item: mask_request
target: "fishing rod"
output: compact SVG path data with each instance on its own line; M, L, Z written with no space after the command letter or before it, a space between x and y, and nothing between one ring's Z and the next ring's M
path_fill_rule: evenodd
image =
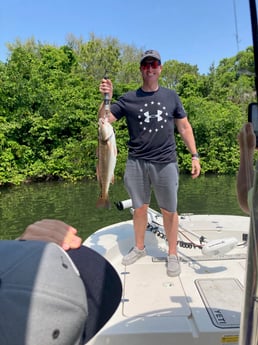
M186 242L179 240L177 243L179 246L187 248L192 248L192 247L201 249L203 254L207 256L219 255L223 255L235 248L238 244L238 240L234 237L211 240L209 240L193 231L185 228L179 223L179 228L178 232L190 242ZM159 218L162 218L162 214L151 208L148 208L147 214L148 218L148 229L158 236L166 240L166 237L163 224L159 222ZM121 211L125 209L130 208L131 213L133 214L132 201L131 199L127 199L127 200L115 202L117 209ZM192 240L185 234L186 232L191 235L199 239L199 244Z

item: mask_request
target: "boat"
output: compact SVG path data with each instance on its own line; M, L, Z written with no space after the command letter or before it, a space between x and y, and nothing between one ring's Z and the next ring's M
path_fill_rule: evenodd
M103 228L97 231L84 241L84 245L88 246L102 255L113 265L121 280L123 288L123 295L119 306L114 314L107 323L87 344L94 345L110 344L151 345L237 345L239 341L239 334L244 297L250 218L245 216L223 215L200 215L187 213L179 215L178 252L182 271L179 277L168 277L166 273L167 242L163 226L162 215L155 210L148 208L148 226L146 230L145 242L147 255L131 265L126 266L122 265L122 258L134 244L134 233L132 220L120 222ZM123 205L130 205L130 200L117 203L119 209ZM130 212L133 213L133 209L129 207Z
M161 214L154 209L148 208L148 226L146 230L145 243L148 255L140 259L132 265L126 266L122 265L122 258L134 244L133 220L116 223L103 228L97 231L84 241L84 245L88 246L102 255L113 265L121 280L123 291L121 302L114 314L104 326L87 344L92 345L225 345L258 345L258 161L255 172L253 202L250 216L179 214L178 251L182 271L179 277L168 277L166 272L167 242ZM249 0L254 48L255 86L258 92L258 31L256 5L256 0ZM133 214L129 199L116 204L120 210L129 208ZM258 97L257 102L252 108L254 117L258 117Z

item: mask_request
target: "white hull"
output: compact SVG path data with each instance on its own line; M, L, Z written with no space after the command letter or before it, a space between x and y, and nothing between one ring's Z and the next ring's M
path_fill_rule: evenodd
M104 228L91 235L84 243L104 256L116 269L121 279L123 287L123 295L121 303L114 315L103 328L88 344L93 345L111 344L116 345L238 345L241 309L244 297L245 271L247 252L247 244L243 242L243 234L249 234L249 218L238 216L214 215L186 215L180 217L180 229L179 240L189 242L183 234L199 245L198 236L204 236L208 241L235 237L239 245L227 253L214 256L205 256L199 248L187 248L178 246L178 252L181 263L181 276L173 278L167 276L166 269L167 242L154 231L161 231L162 227L155 228L151 227L151 231L147 230L145 243L148 255L130 266L123 266L121 262L122 258L134 244L134 235L132 221L118 223ZM162 220L154 210L155 222L162 224Z

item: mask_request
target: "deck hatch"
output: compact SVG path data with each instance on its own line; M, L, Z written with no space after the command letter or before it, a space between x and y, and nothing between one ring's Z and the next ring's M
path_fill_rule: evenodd
M212 322L216 327L225 329L232 328L239 328L240 324L241 307L241 303L243 296L243 287L238 279L229 278L227 279L199 279L195 281L198 290L204 303L209 315Z
M143 258L143 260L127 267L129 274L125 275L124 288L124 298L129 301L123 304L123 312L125 316L130 317L138 316L155 317L163 317L180 316L189 317L191 314L190 308L179 278L177 277L171 278L166 275L166 267L163 262L152 264L154 263L145 263Z

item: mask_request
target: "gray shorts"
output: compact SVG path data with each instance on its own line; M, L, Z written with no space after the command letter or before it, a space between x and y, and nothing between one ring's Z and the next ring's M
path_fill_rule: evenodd
M171 212L177 212L177 196L179 180L178 171L178 163L168 163L164 164L158 163L153 163L148 161L128 158L124 178L125 186L132 200L133 208L138 208L145 204L150 204L152 187L159 207Z

